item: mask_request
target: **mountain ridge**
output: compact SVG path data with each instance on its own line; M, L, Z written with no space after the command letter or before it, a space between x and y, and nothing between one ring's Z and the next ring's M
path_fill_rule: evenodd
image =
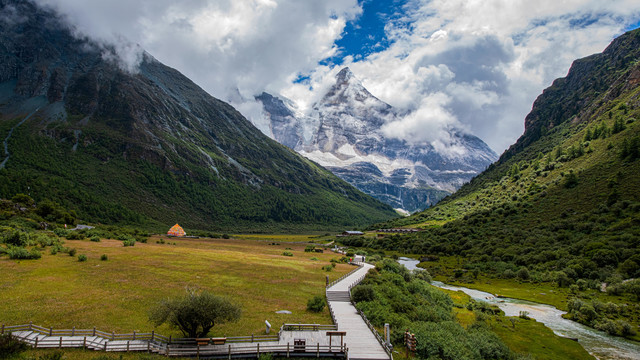
M297 118L287 99L264 93L256 98L262 103L271 125L271 137L324 166L343 179L365 192L397 208L401 208L412 212L433 205L440 199L456 189L495 160L497 156L482 140L453 129L450 133L455 145L462 149L463 155L442 155L430 143L414 144L387 136L383 127L398 120L402 116L393 107L377 98L366 89L349 68L345 67L337 74L335 83L312 108L312 112L304 118Z
M0 134L7 134L23 116L35 110L35 115L15 130L8 144L12 154L4 169L0 170L0 196L8 198L19 192L31 192L35 200L46 198L57 199L89 220L113 222L173 223L179 221L186 226L205 229L289 227L332 227L367 223L371 218L395 216L392 209L359 192L320 167L265 136L230 105L212 97L176 70L163 65L148 54L143 54L137 73L122 71L113 60L113 52L88 40L75 38L56 15L28 1L0 1L4 11L9 6L22 15L23 22L0 24L1 55L5 60L0 68Z

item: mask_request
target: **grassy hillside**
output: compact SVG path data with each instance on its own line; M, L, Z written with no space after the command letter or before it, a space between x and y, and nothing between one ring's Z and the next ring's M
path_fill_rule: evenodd
M346 240L346 244L426 255L425 260L443 259L442 269L447 269L452 279L476 283L479 274L526 284L543 283L568 289L569 298L577 298L579 302L563 300L572 318L611 333L633 337L640 322L640 309L636 300L640 280L631 280L640 277L640 105L640 49L640 31L635 30L616 39L604 53L576 61L566 78L558 80L538 98L527 120L526 132L494 165L433 208L410 217L370 227L373 228L403 226L424 228L423 232L415 235ZM589 289L600 290L603 282L608 285L609 302L620 303L613 297L623 293L622 307L603 305L601 300L592 300ZM451 257L459 259L452 264L445 260Z
M105 223L126 224L161 229L178 222L190 228L213 230L261 230L334 229L385 220L396 216L392 208L362 193L326 170L265 136L230 105L214 98L179 72L164 65L145 52L136 71L125 71L109 58L115 58L114 50L73 36L64 22L53 13L27 1L6 1L1 6L10 6L22 19L18 27L0 23L0 56L7 61L0 62L0 139L7 140L7 149L0 152L0 198L10 198L19 193L28 194L38 202L48 198L76 211L83 220Z

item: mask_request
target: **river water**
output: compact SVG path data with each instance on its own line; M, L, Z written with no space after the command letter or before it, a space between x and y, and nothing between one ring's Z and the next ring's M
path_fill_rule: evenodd
M463 287L449 285L438 281L433 281L432 285L445 289L457 291L462 291L474 299L496 305L505 312L505 316L518 316L521 311L528 311L528 316L542 323L560 336L578 339L579 343L592 355L599 359L631 359L636 360L640 359L640 343L613 336L561 317L565 312L549 305L536 303L523 300L507 298L496 298L493 294ZM397 260L410 270L422 270L416 266L420 261L404 257Z

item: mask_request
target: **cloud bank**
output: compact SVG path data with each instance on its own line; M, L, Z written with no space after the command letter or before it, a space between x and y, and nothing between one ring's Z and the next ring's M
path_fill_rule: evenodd
M428 141L438 147L449 147L448 130L455 128L470 132L485 140L496 152L501 152L516 140L523 131L524 119L537 95L556 78L565 75L574 59L602 51L611 40L640 19L640 4L635 0L574 0L562 1L542 0L534 2L522 0L405 0L384 29L390 45L363 57L342 56L335 42L343 36L346 22L357 21L363 10L356 0L186 0L178 2L166 0L115 0L99 2L82 0L35 0L39 4L52 7L65 16L78 33L115 46L116 51L125 67L130 67L138 61L139 45L159 60L181 71L213 95L233 103L260 128L266 126L260 108L249 99L265 91L290 97L304 114L333 82L335 74L347 65L373 94L408 115L385 126L386 135L414 142ZM339 59L339 65L327 64L326 58Z

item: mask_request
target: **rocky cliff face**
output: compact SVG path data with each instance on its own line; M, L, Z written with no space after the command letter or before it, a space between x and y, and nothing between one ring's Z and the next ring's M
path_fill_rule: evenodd
M288 100L270 96L258 96L271 120L273 138L326 167L343 179L367 193L397 208L412 212L423 209L435 203L483 170L498 157L480 138L458 132L452 134L459 148L463 149L462 154L453 155L439 153L429 144L411 144L405 141L386 137L382 130L383 125L398 119L401 115L391 106L378 99L367 90L348 68L344 68L336 75L336 83L314 107L308 119L299 119L287 104ZM274 129L290 129L284 133ZM312 134L305 138L304 133Z
M86 217L105 222L104 212L115 220L135 218L116 214L139 214L144 219L204 228L210 228L269 223L322 224L368 223L374 218L394 216L390 208L361 193L326 171L265 136L231 106L212 97L177 71L162 64L146 53L140 53L141 61L134 71L122 70L113 49L73 36L65 24L54 14L27 1L5 1L0 1L0 113L0 136L14 129L8 144L11 155L0 175L0 197L8 197L29 187L37 200L46 197L66 203ZM28 114L33 114L25 123L18 123Z

